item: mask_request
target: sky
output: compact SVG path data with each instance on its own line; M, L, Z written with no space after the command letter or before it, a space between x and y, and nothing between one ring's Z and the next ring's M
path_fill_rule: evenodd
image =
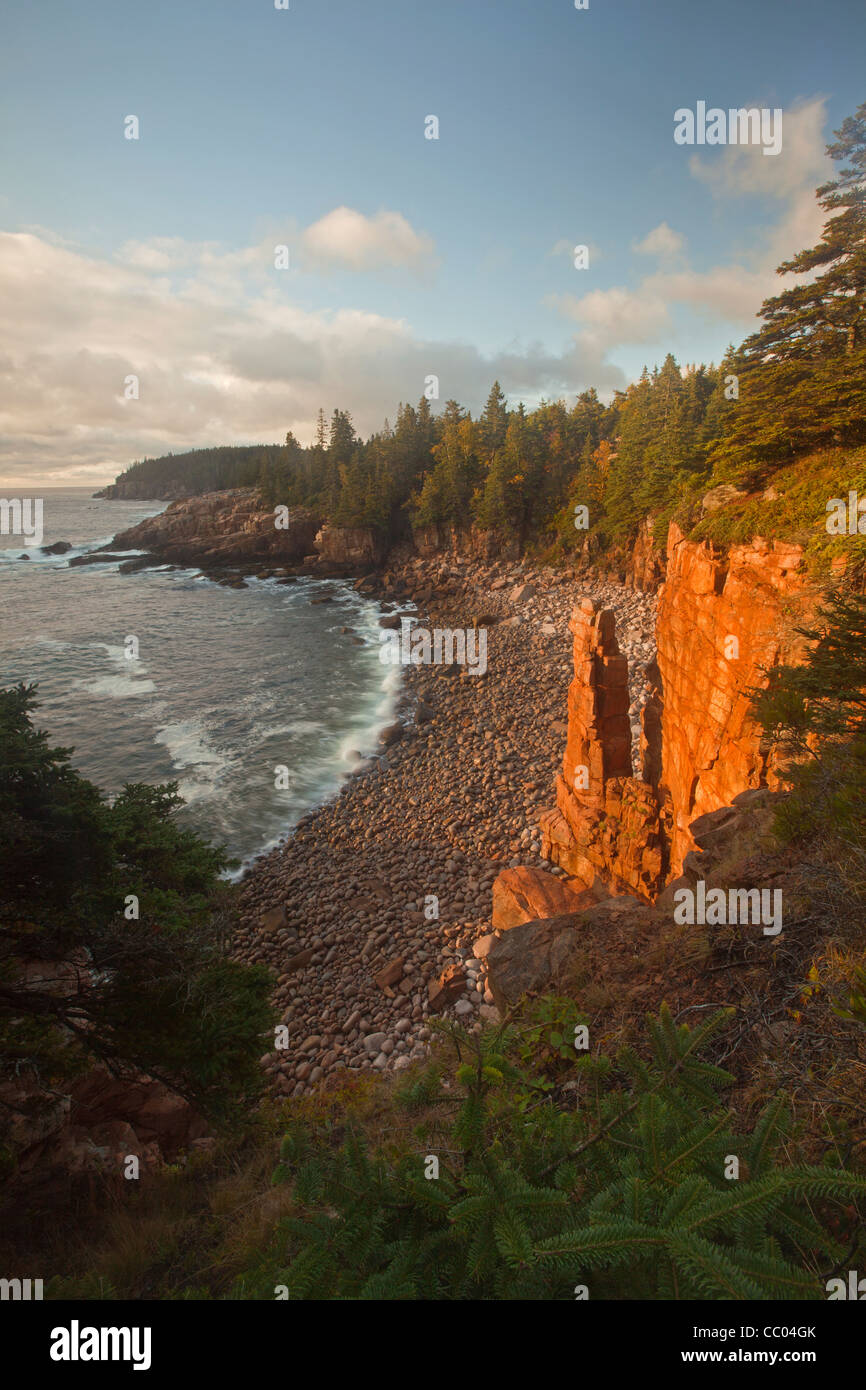
M318 407L348 409L363 436L438 384L437 410L451 397L477 413L497 377L512 406L597 388L605 400L671 350L680 363L715 361L752 329L762 300L782 287L775 266L819 238L823 219L813 192L833 171L824 146L866 96L866 8L861 0L591 0L579 11L572 0L292 0L278 10L273 0L41 0L0 0L0 480L8 486L106 483L136 458L207 445L313 438ZM760 144L678 144L674 112L698 105L782 110L782 149L766 156Z

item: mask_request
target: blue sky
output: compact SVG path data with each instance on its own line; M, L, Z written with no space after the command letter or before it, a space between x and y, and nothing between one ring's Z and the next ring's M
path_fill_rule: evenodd
M585 12L568 0L437 0L292 0L286 12L263 0L34 3L3 4L0 286L10 299L12 330L0 351L2 475L7 481L102 481L139 455L200 444L278 438L289 428L309 439L317 407L347 406L366 433L402 399L418 400L427 374L438 374L441 394L478 409L495 374L513 400L573 394L591 383L607 394L672 349L681 362L713 359L748 330L762 298L775 290L774 264L814 238L821 224L812 190L828 173L822 145L865 97L866 9L858 0L734 0L723 6L686 0L591 0ZM770 158L754 147L688 149L673 143L674 110L706 104L783 108L783 153ZM571 247L589 245L590 268L574 269ZM290 270L274 269L273 247L289 246ZM123 120L138 115L140 140L124 140ZM424 139L424 120L439 117L439 140ZM141 381L138 400L123 398L130 373Z

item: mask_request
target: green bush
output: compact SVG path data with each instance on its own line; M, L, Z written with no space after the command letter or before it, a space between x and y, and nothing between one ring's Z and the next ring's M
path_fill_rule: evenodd
M841 1204L866 1198L866 1178L821 1166L781 1166L780 1155L792 1121L783 1095L774 1097L747 1134L735 1134L719 1092L733 1079L704 1055L725 1016L720 1013L694 1030L675 1024L667 1008L649 1022L650 1060L626 1047L614 1058L573 1053L566 1032L576 1014L547 1002L522 1031L512 1024L471 1036L451 1028L456 1062L447 1072L436 1062L401 1087L394 1100L404 1113L426 1113L413 1142L373 1150L351 1118L341 1140L298 1120L286 1136L275 1182L291 1182L300 1211L282 1226L286 1262L270 1272L292 1299L570 1300L583 1294L602 1299L816 1299L826 1297L822 1274L846 1253ZM430 1154L439 1159L438 1178L424 1177ZM739 1159L739 1178L730 1177L732 1155ZM261 1296L274 1296L262 1280Z
M0 1079L31 1078L46 1100L94 1061L103 1061L116 1072L140 1070L167 1083L216 1119L239 1115L245 1101L260 1090L261 1036L272 1021L267 970L231 962L225 953L233 890L218 878L226 856L177 824L175 812L182 803L174 786L126 785L113 803L69 765L70 750L55 747L32 724L36 688L20 686L0 692L0 1059ZM44 978L35 982L22 968L37 961Z
M781 804L777 817L778 828L785 840L810 840L814 847L823 842L838 867L843 883L854 898L866 897L866 656L866 594L841 590L829 591L812 627L797 629L809 644L804 663L793 667L778 667L767 673L767 688L753 693L753 709L766 734L790 760L784 770L792 785L792 794Z

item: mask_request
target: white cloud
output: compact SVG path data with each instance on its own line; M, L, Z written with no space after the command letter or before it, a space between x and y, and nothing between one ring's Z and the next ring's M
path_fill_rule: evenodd
M692 155L689 162L690 171L697 178L706 183L715 197L726 198L752 194L763 194L782 201L794 198L805 188L812 190L823 181L833 164L826 154L824 130L826 120L825 99L816 98L793 105L783 111L782 132L782 147L778 155L767 159L760 144L719 145L711 156Z
M598 353L605 353L616 345L652 342L670 327L670 318L663 298L640 290L633 292L624 287L614 287L609 289L592 291L578 298L571 295L561 296L555 301L562 312L581 324L580 341Z
M815 99L792 107L783 114L783 148L777 157L765 158L760 146L725 146L705 158L693 156L689 165L692 175L707 186L715 199L729 202L758 196L775 200L777 215L746 252L732 253L730 261L699 270L682 261L678 270L659 269L643 277L634 288L617 287L595 291L578 298L566 294L555 301L563 314L581 324L577 345L585 351L609 353L619 346L638 343L658 343L661 349L672 325L670 309L683 304L712 322L736 324L745 332L753 328L762 302L783 288L775 268L801 249L818 241L826 218L815 197L814 188L831 176L832 162L825 152L825 100ZM664 221L632 249L657 254L678 251L682 240Z
M409 222L398 212L383 210L371 218L344 205L333 210L305 230L301 237L301 254L307 264L314 266L362 271L376 270L385 267L429 267L433 262L434 248L430 239L414 230Z
M370 217L342 205L304 229L293 222L273 226L252 246L228 251L217 242L196 242L177 237L154 237L144 241L130 241L121 246L116 260L133 269L165 273L169 275L194 274L197 279L220 280L224 285L239 274L271 271L277 246L288 245L291 264L310 270L379 271L386 269L406 269L428 273L435 265L435 246L430 238L415 231L406 218L398 212L383 210Z
M467 342L432 342L416 335L404 320L349 308L312 312L292 302L293 274L274 270L272 240L231 253L209 244L139 243L114 261L93 256L41 234L0 234L0 296L16 331L0 361L0 444L4 457L4 483L104 481L139 457L218 443L279 441L290 428L304 441L312 440L318 407L349 409L362 435L379 428L401 400L418 401L429 373L439 376L442 402L451 396L478 409L497 376L511 397L532 400L576 392L593 383L603 390L626 385L622 370L602 361L590 345L552 354L537 344L514 344L488 358ZM140 399L124 400L124 379L134 373L140 380Z
M658 256L669 256L681 250L684 245L684 238L670 227L667 222L664 221L651 230L643 240L635 243L633 249L639 253Z
M720 146L715 158L692 156L688 165L694 177L706 184L715 199L728 201L757 196L775 200L780 206L780 212L756 258L769 273L781 261L819 240L828 214L821 209L814 190L833 176L834 164L825 151L826 103L822 97L794 104L783 112L783 139L781 152L773 158L764 158L760 145ZM775 289L767 289L769 294L780 288L775 280Z
M745 324L753 319L764 298L773 290L773 273L771 269L753 270L738 264L713 267L706 271L659 272L644 281L643 292L653 297L660 296L668 303L682 303L698 309L715 318Z
M124 244L118 252L118 261L136 269L159 271L170 271L200 263L204 257L217 250L217 243L191 242L179 237L156 237L144 242L131 241Z

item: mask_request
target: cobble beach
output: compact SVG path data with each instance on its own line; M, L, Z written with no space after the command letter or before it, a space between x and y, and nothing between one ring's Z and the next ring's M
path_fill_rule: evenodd
M398 724L384 731L381 755L362 763L331 802L304 818L286 844L254 862L241 885L242 924L233 947L239 960L267 963L276 975L275 996L290 1042L261 1059L272 1083L280 1093L300 1095L343 1068L401 1069L426 1052L431 1015L453 1012L471 1027L496 1013L484 980L484 939L491 932L491 885L501 869L521 864L543 867L537 817L550 804L565 741L568 688L573 676L569 618L576 601L587 596L615 610L621 650L630 659L632 728L636 746L646 685L642 669L654 658L654 597L616 584L554 571L501 565L470 572L457 594L415 605L387 603L384 624L407 612L428 630L468 629L485 619L486 671L456 664L404 665ZM429 983L447 970L453 978L446 999L430 996Z

